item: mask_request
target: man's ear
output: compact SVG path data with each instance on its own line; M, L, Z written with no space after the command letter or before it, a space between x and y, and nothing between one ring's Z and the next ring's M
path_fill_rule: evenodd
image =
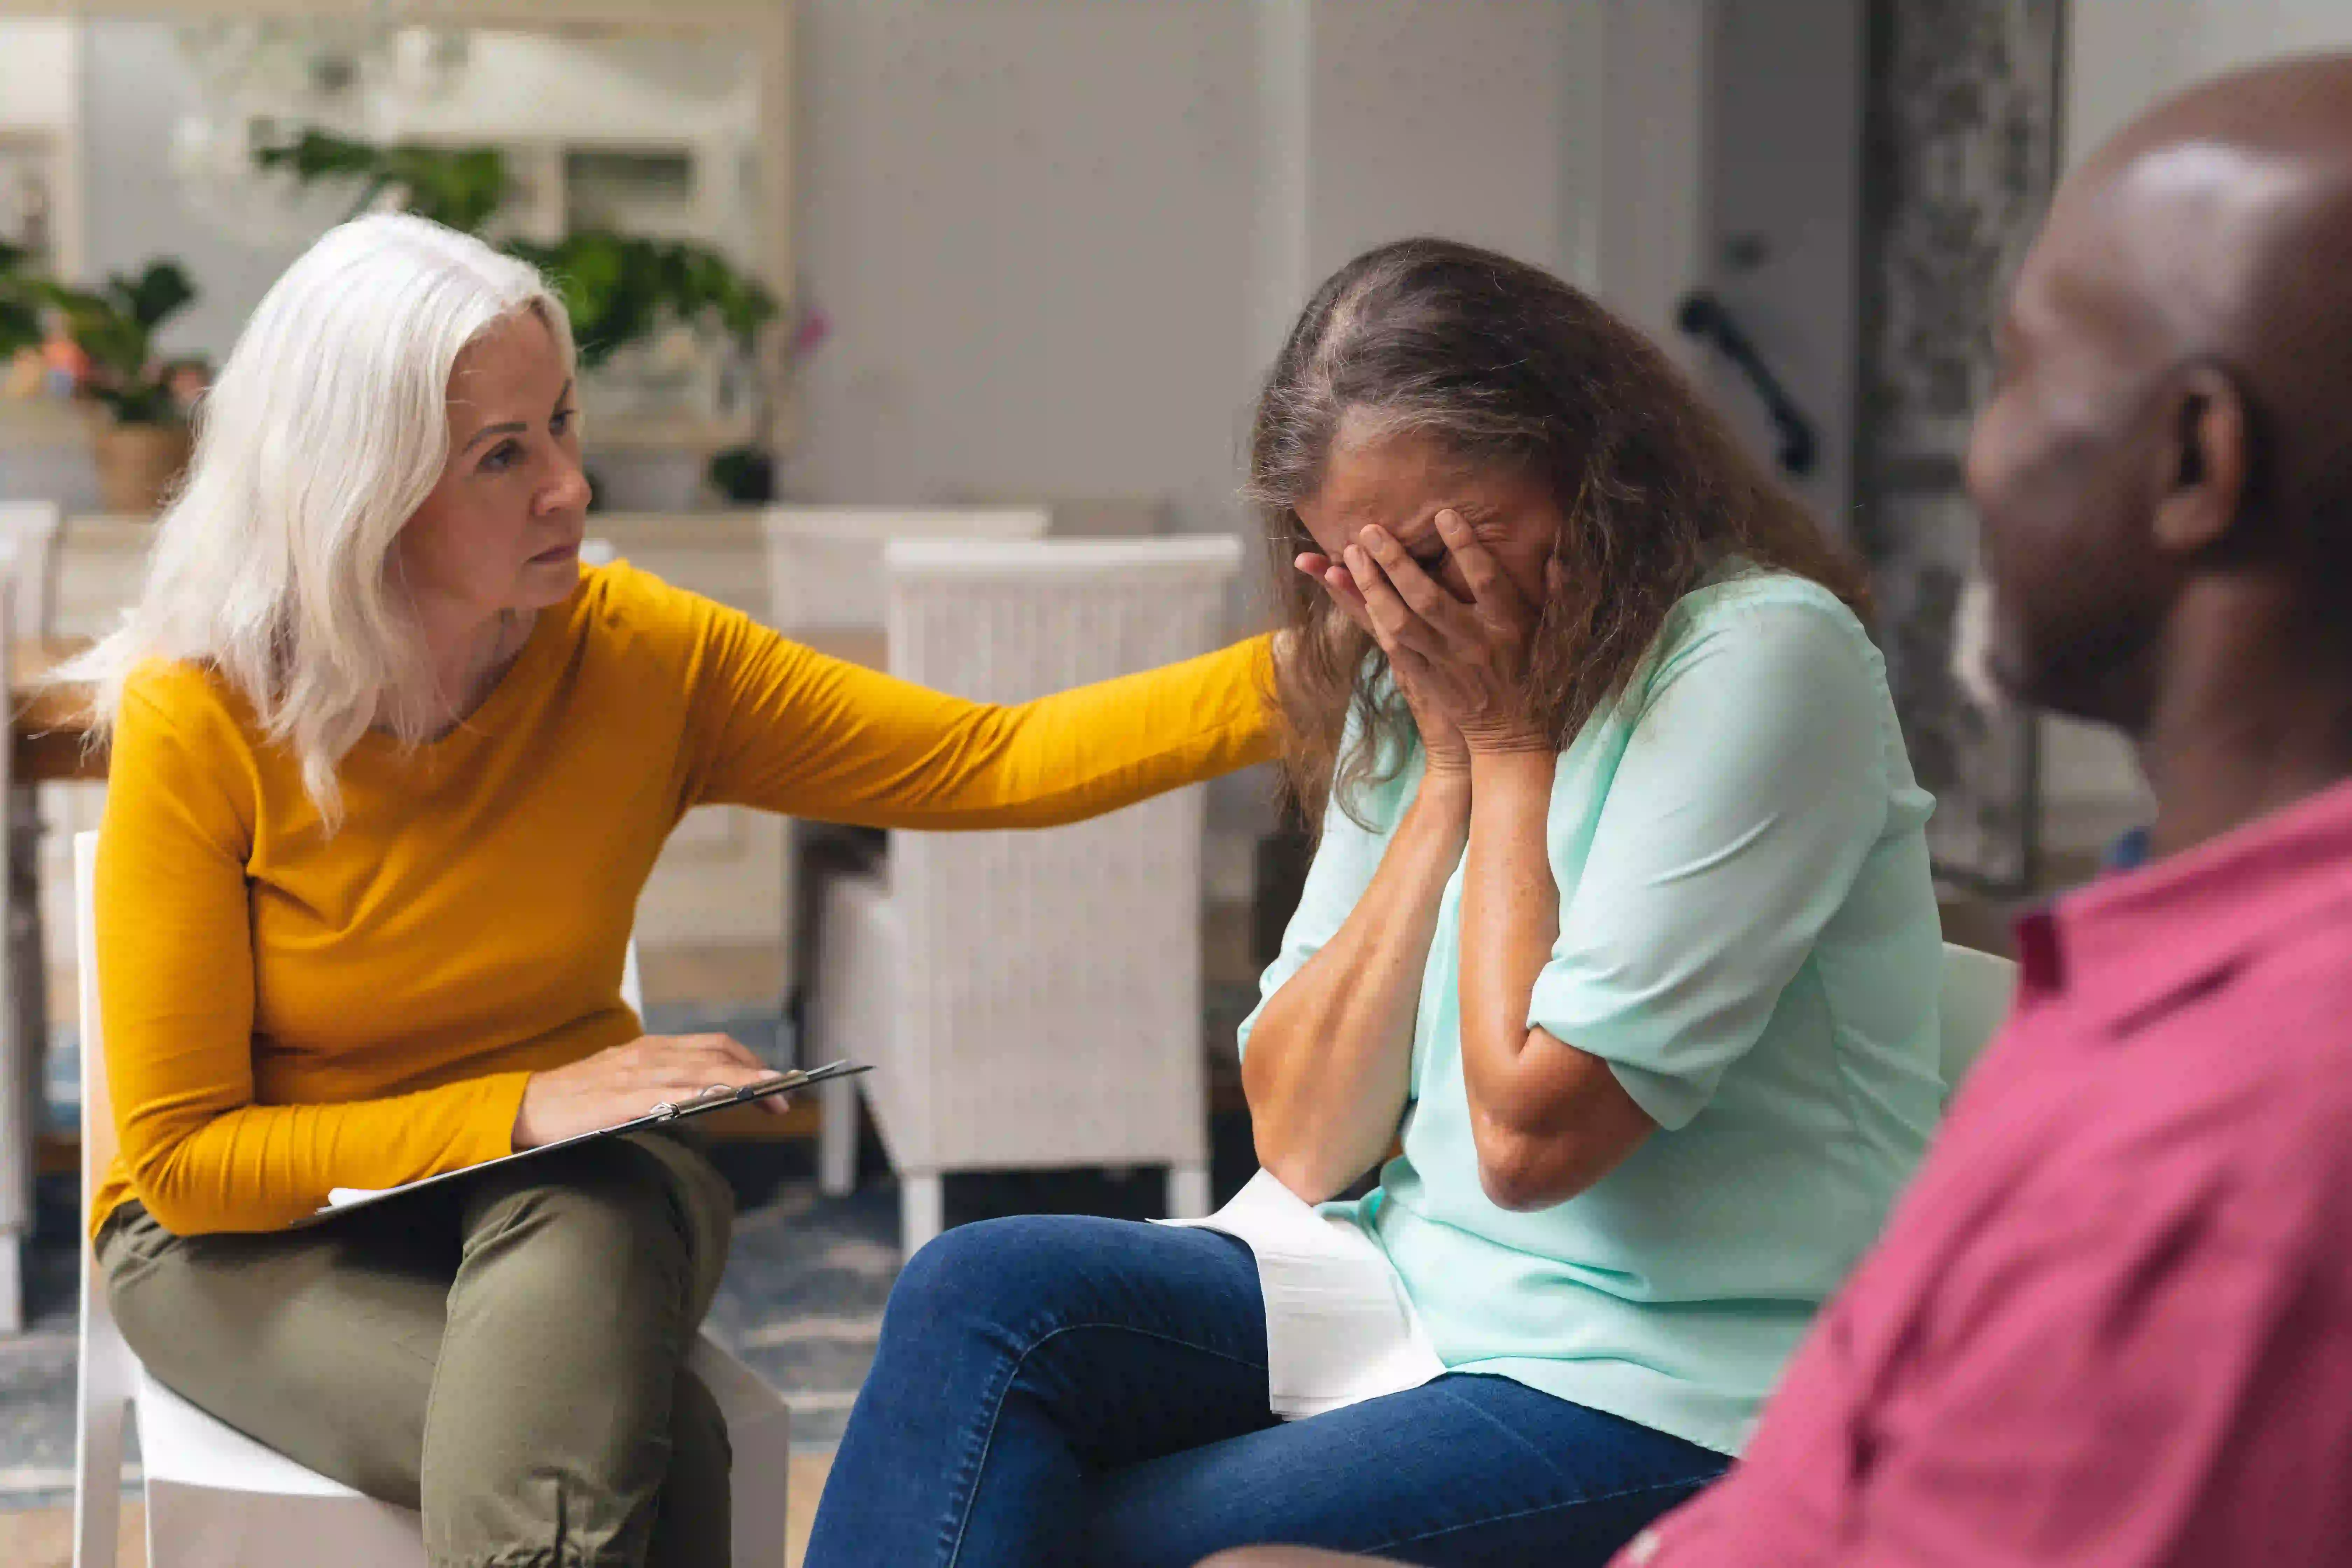
M2244 504L2251 461L2251 431L2246 401L2238 382L2219 365L2198 363L2180 372L2172 392L2168 430L2161 459L2168 470L2152 520L2153 541L2167 552L2188 554L2209 549L2227 540L2238 522Z

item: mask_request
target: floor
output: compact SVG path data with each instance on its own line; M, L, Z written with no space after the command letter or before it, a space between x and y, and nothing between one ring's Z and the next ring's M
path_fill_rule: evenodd
M71 1568L71 1510L59 1508L0 1514L0 1563L14 1568ZM831 1460L830 1450L794 1454L788 1484L788 1538L784 1563L795 1568L803 1560L816 1506ZM147 1561L143 1533L143 1510L135 1500L126 1500L118 1534L118 1568L144 1568Z

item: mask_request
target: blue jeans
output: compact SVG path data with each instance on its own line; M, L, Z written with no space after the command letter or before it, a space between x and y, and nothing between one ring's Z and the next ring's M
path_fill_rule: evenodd
M1499 1377L1450 1374L1421 1388L1286 1425L1268 1415L1264 1310L1254 1258L1244 1244L1216 1233L1078 1217L1035 1216L971 1225L945 1233L909 1262L887 1307L877 1359L856 1403L825 1489L806 1561L809 1568L1012 1568L1078 1563L1183 1568L1226 1546L1277 1542L1383 1554L1418 1563L1601 1564L1640 1529L1724 1469L1723 1455Z

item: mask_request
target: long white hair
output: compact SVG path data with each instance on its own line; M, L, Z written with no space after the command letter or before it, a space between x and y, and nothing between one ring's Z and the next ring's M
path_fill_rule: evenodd
M102 742L118 718L126 680L147 660L183 661L213 668L250 703L268 741L289 746L330 829L340 818L339 763L372 725L384 725L408 742L422 740L431 709L431 679L416 620L386 564L394 542L438 482L448 457L446 410L451 371L462 351L502 321L526 310L542 318L568 363L573 354L568 315L536 270L468 236L408 215L371 215L330 230L280 277L256 310L196 414L194 455L184 486L160 520L140 601L112 635L58 674L93 688L93 731Z

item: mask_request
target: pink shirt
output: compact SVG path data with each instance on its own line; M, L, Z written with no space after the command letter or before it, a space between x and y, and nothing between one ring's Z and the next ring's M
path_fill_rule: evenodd
M2021 989L2014 1017L1965 1087L1881 1242L1822 1317L1787 1372L1742 1462L1727 1479L1626 1547L1616 1568L1808 1568L1811 1564L2227 1568L2352 1563L2352 784L2345 784L2198 849L2084 891L2020 923Z

